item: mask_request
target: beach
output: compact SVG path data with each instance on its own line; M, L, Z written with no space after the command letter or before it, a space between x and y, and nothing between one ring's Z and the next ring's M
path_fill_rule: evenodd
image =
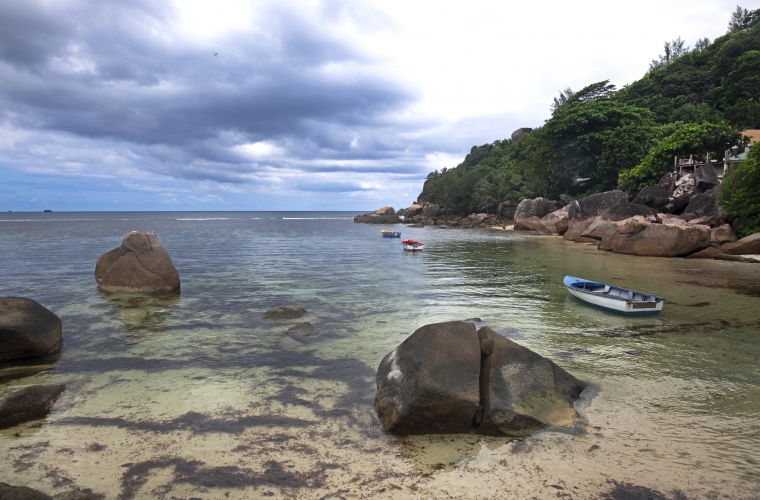
M31 362L27 372L0 365L0 396L27 385L65 383L66 389L45 422L0 431L0 481L52 493L88 490L108 498L619 498L639 494L662 498L757 498L760 494L760 337L760 266L745 263L628 256L599 251L592 245L507 230L416 228L353 224L354 212L100 212L0 215L0 282L4 296L31 297L57 314L63 322L63 348L59 354ZM395 437L383 432L374 413L375 372L381 359L420 326L448 320L469 320L488 327L552 360L589 385L576 406L581 418L574 428L548 429L523 439L468 434ZM153 231L170 254L182 279L181 293L165 295L101 293L93 276L96 259L132 231ZM665 297L663 313L652 318L627 318L589 308L569 296L561 281L566 273ZM307 336L285 333L296 322L263 320L264 311L283 304L300 304L319 334ZM426 244L424 252L403 252L398 240L379 235L387 227Z

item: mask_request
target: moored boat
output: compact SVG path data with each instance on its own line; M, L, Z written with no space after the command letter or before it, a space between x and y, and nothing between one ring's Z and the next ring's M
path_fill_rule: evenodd
M423 243L410 239L402 240L402 245L404 250L413 251L422 251L424 246Z
M380 230L383 237L401 238L401 232L397 231L387 230L389 229Z
M653 315L660 313L664 304L664 299L658 296L574 277L565 275L563 282L571 295L586 303L609 311L632 316Z

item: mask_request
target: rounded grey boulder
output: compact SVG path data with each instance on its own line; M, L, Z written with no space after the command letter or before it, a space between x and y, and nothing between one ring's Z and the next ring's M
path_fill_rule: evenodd
M14 359L49 355L59 350L62 342L62 324L59 317L32 299L15 297L0 298L0 361Z
M100 256L97 262L95 270L95 277L101 288L106 291L121 292L166 292L180 290L180 278L171 258L153 232L142 233L138 232L131 232L123 240L121 246Z
M521 436L549 426L571 426L578 417L573 405L586 385L549 360L509 340L487 327L477 330L471 322L455 321L422 326L382 360L376 375L377 390L375 408L381 425L393 434L415 434L476 431L481 433Z

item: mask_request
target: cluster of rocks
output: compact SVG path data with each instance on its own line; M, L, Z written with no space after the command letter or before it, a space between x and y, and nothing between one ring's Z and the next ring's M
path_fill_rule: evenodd
M719 181L714 169L710 164L680 177L675 173L666 174L657 185L644 187L630 203L625 192L614 190L575 200L565 197L559 202L540 198L520 201L515 214L515 229L562 236L569 241L598 243L598 249L627 254L670 257L709 258L753 262L757 261L739 255L760 253L760 235L752 235L739 241L736 232L740 221L728 216L718 203L715 190Z
M100 256L96 264L95 277L101 289L111 292L169 292L179 290L180 282L179 275L169 255L152 232L146 233L132 232L123 239L121 246ZM0 299L0 362L9 363L19 361L23 364L31 359L48 356L59 351L62 344L62 322L58 316L31 298L5 297ZM30 386L10 393L0 400L0 429L9 427L44 418L65 389L64 384ZM21 372L28 373L22 366Z
M385 206L375 211L363 215L359 215L354 218L354 223L388 224L393 224L402 222L399 216L395 211L393 207Z
M264 319L276 321L288 321L296 319L305 315L309 312L302 307L297 305L283 305L271 309L265 312L262 316ZM319 334L318 330L309 322L299 322L289 327L286 333L293 335L298 335L306 337L315 336Z
M0 298L0 361L9 362L44 357L55 353L60 349L62 342L62 322L58 316L32 299L15 297ZM11 392L0 400L0 430L27 422L44 418L65 388L61 383L54 385L38 385L30 386Z
M477 329L473 323L460 321L426 325L417 330L382 360L377 371L375 408L380 422L387 431L397 434L468 432L514 436L523 436L540 429L553 426L572 426L577 417L574 405L586 385L554 363L500 335L488 327Z
M354 217L354 223L369 223L384 224L405 223L412 227L436 226L442 228L466 228L489 227L501 227L512 224L512 219L504 216L484 213L474 213L468 216L462 216L443 212L440 206L427 202L416 202L409 207L400 209L396 213L392 207L386 206L374 212ZM403 215L403 220L399 217Z

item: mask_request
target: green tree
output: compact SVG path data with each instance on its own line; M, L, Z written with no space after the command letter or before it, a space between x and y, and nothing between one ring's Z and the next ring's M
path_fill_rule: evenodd
M708 152L712 158L721 158L726 150L741 142L741 134L725 122L715 124L710 123L692 124L675 124L661 128L661 133L673 132L656 142L655 146L638 165L630 169L621 171L619 178L619 187L633 196L645 186L655 184L667 173L673 169L675 156L683 157L693 154L703 158Z
M754 146L748 153L746 160L730 167L724 177L719 194L721 204L729 215L741 217L741 222L738 236L743 237L760 231L760 146Z
M649 149L655 130L653 114L648 110L631 105L614 98L614 86L604 80L588 86L575 94L562 106L556 109L554 115L544 126L542 133L551 150L551 160L543 158L556 167L552 173L557 179L557 190L546 193L552 198L567 190L578 178L589 179L582 190L589 192L598 192L614 188L618 179L618 172L622 169L634 167Z

